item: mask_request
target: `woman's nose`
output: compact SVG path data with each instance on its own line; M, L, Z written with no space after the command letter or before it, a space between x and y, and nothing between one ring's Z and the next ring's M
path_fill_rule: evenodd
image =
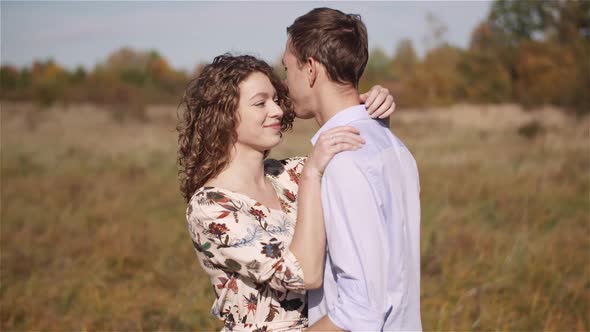
M278 105L274 103L273 102L273 106L271 112L271 116L274 117L282 117L283 113L284 113L281 107Z

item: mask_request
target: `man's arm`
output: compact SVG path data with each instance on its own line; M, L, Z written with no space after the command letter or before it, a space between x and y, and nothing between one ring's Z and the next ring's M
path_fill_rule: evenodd
M372 184L353 159L353 154L345 152L335 157L326 169L322 183L328 195L328 201L322 201L325 214L327 241L333 270L337 275L337 299L334 306L329 310L328 315L311 327L310 330L325 329L332 330L336 327L343 330L378 330L382 328L385 314L389 308L387 301L387 281L391 276L387 275L389 253L384 226L377 197ZM363 168L371 166L363 162Z

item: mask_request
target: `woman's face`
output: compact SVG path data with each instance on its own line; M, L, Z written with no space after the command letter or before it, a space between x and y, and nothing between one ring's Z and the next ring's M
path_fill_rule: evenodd
M251 148L262 152L271 149L279 143L281 138L281 120L283 115L283 111L280 107L276 91L269 79L264 73L256 72L250 75L239 85L240 97L237 110L238 114L238 124L237 129L238 139L236 145Z

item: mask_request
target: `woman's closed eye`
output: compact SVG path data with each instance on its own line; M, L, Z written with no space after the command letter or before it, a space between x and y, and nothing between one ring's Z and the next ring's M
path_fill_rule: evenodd
M261 100L255 103L254 102L254 106L259 107L265 107L266 101L267 100ZM279 98L275 96L272 100L275 104L280 106L280 102L281 102L280 98Z

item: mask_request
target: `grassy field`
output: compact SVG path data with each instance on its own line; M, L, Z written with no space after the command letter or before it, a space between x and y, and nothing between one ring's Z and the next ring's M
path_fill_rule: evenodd
M147 122L122 121L107 111L82 105L36 111L30 105L1 103L1 251L0 318L2 331L48 330L57 331L88 330L215 330L221 325L208 313L213 299L212 289L197 260L186 229L185 209L176 178L176 159L175 107L150 106ZM392 119L392 129L411 148L420 169L422 198L422 315L424 330L519 330L590 331L590 123L588 118L570 118L551 108L526 113L515 106L456 106L450 109L398 110ZM316 124L298 122L283 144L271 154L276 158L306 154Z

